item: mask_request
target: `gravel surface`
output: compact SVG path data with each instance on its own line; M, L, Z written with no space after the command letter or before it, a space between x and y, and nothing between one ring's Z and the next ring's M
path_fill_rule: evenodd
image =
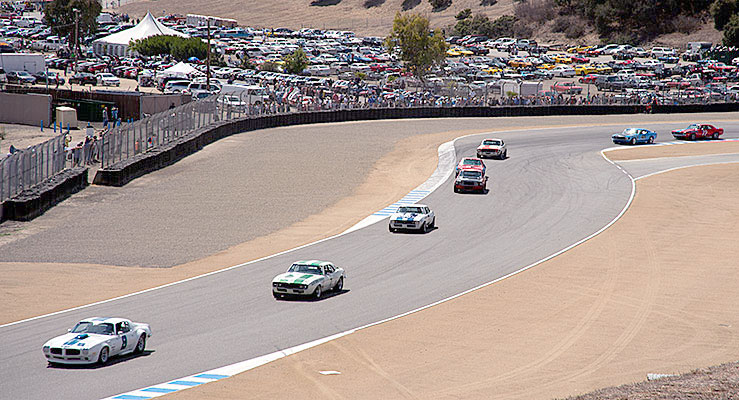
M671 376L649 381L601 389L587 394L566 398L570 400L600 400L604 399L623 400L677 400L700 399L739 399L739 361L700 369L677 376Z

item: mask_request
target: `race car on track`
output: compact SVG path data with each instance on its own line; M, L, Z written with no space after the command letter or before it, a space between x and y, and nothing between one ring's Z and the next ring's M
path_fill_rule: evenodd
M332 262L313 260L306 260L304 261L297 261L292 264L286 273L281 274L275 277L272 281L272 289L274 298L279 298L289 295L311 296L319 300L327 291L342 291L345 278L345 270L335 266Z
M420 204L413 204L415 205L402 206L394 213L390 216L389 225L389 232L395 232L401 230L417 230L421 232L427 232L435 227L435 216L433 211L428 206Z
M724 132L723 128L716 128L715 126L708 124L690 124L687 128L678 130L673 130L672 134L676 139L689 140L693 141L699 139L712 139L717 140Z
M653 144L657 137L657 133L653 131L647 129L639 128L627 128L619 134L612 135L613 143L618 144L629 144L634 145L638 143L646 143Z
M455 176L457 176L461 170L461 169L466 168L470 168L479 169L484 175L486 171L486 167L482 159L478 158L468 157L463 157L460 161L456 167L455 172Z
M474 169L464 168L456 178L454 185L454 192L456 193L466 191L473 191L483 193L486 191L487 177L479 169Z
M507 149L505 144L503 140L491 138L492 139L484 139L478 147L477 150L477 157L481 159L487 157L496 157L500 159L505 159L507 155Z
M102 365L106 364L110 357L132 353L142 353L145 348L147 339L151 337L151 330L149 324L132 322L128 319L118 318L87 318L79 322L66 334L54 338L46 342L41 349L49 364L89 364L98 363Z

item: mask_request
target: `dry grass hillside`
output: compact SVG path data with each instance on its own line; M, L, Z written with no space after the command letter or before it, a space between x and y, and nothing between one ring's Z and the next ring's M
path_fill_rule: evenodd
M113 11L140 17L149 11L157 17L167 13L185 14L190 13L209 15L237 19L241 25L257 27L284 27L295 29L306 27L324 29L351 30L363 36L385 36L391 29L394 15L405 7L412 6L409 10L429 16L433 27L444 27L454 23L454 16L463 9L470 8L476 13L483 12L492 19L505 14L513 14L513 0L498 0L496 4L489 6L481 6L481 0L454 0L452 5L446 10L433 13L428 0L348 0L340 0L336 5L311 6L311 3L333 4L338 0L305 0L257 1L253 0L231 1L218 0L214 1L182 0L138 0L124 5L120 8ZM380 4L374 7L366 8L364 3Z
M351 30L362 36L386 36L391 29L394 16L398 11L416 12L428 16L433 27L444 28L455 24L455 14L469 7L474 14L483 13L492 20L502 15L514 15L514 0L454 0L450 7L441 11L433 12L428 0L298 0L264 1L245 0L239 1L155 0L130 0L128 4L112 11L142 17L148 10L157 17L167 13L186 14L191 13L209 15L235 19L242 25L256 27L283 27L298 29L305 27L325 29ZM662 36L648 45L667 45L681 48L689 41L709 41L717 44L721 38L721 33L715 30L711 21L706 20L702 23L695 21L697 29L688 35L677 33ZM565 37L563 33L553 33L554 20L548 19L540 25L530 23L531 37L544 44L561 43L595 44L599 42L597 35L589 30L573 39Z

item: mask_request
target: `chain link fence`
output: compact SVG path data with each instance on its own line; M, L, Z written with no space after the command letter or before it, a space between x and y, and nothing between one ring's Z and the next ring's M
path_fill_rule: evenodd
M36 185L66 168L67 162L67 154L64 148L64 141L65 135L61 134L45 142L14 153L0 160L0 202L12 197Z
M102 135L101 146L101 167L105 168L115 163L166 145L201 128L211 125L217 122L234 120L249 115L263 115L269 110L260 102L251 103L249 95L237 93L224 95L213 95L203 99L195 101L158 113L134 122L120 124Z

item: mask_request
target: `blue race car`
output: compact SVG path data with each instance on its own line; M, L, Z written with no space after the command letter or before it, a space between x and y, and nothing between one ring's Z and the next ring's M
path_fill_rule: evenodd
M612 135L612 139L615 144L629 144L634 145L638 143L647 143L651 144L654 143L657 137L657 133L653 131L647 129L639 128L627 128L621 133Z

